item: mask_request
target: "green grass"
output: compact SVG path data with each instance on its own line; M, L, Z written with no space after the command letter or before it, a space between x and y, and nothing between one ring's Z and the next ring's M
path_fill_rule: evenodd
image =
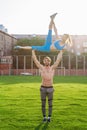
M54 89L55 89L54 93L53 108L52 121L49 123L42 123L41 103L40 96L40 89L41 79L38 75L38 77L34 76L0 76L0 130L87 130L87 77L79 77L75 76L71 77L54 77Z

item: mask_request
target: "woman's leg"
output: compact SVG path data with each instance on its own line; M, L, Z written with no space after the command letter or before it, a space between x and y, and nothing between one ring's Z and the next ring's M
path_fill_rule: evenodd
M47 37L46 38L45 42L43 46L32 46L32 49L35 50L45 52L49 52L50 51L50 47L52 43L52 31L53 23L53 19L51 17L51 20L49 24Z
M25 50L31 50L33 48L30 46L15 46L14 49L25 49L23 50L27 49Z
M60 42L58 34L57 29L55 25L55 23L53 23L53 28L55 33L56 39L56 43L55 41L53 45L52 43L51 50L55 49L60 50L64 49L65 45L65 44L64 42L62 46L60 43Z
M45 43L46 46L50 46L52 43L52 30L53 24L53 20L51 19L49 26L48 33L46 38Z
M54 25L54 19L57 14L56 12L55 14L54 14L50 16L51 20L49 24L48 34L46 38L45 45L49 46L48 45L50 46L52 43L52 29Z
M49 30L52 30L53 24L54 22L52 18L51 19L51 20L49 24Z
M56 12L55 14L54 14L50 16L51 20L49 24L49 29L48 34L46 40L46 42L44 43L49 44L51 45L52 43L52 30L54 23L54 19L57 14Z
M55 14L54 14L50 16L51 20L49 26L49 30L53 30L52 29L54 23L54 19L57 14L56 12Z
M59 39L58 32L54 22L53 23L53 28L55 33L56 39L57 41Z

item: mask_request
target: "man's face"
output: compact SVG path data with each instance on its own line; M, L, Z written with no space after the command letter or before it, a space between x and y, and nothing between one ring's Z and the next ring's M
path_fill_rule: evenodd
M50 63L49 59L45 58L44 58L43 62L45 66L50 66L51 61Z

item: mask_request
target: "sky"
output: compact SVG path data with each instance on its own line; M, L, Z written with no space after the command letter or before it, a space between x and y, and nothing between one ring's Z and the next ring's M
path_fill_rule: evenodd
M58 30L58 33L61 34L67 33L71 35L87 35L87 4L87 0L0 0L0 24L2 24L8 29L8 33L11 34L47 34L48 30L48 26L50 21L50 15L56 12L58 13L58 14L55 19L55 23Z

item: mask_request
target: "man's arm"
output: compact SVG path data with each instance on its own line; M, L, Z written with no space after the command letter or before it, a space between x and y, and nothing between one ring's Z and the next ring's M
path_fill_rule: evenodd
M32 57L34 61L34 62L38 68L42 69L43 65L41 65L36 56L35 51L36 50L32 50Z
M56 69L58 66L62 58L63 51L61 50L57 57L56 61L55 62L52 66L53 69Z

